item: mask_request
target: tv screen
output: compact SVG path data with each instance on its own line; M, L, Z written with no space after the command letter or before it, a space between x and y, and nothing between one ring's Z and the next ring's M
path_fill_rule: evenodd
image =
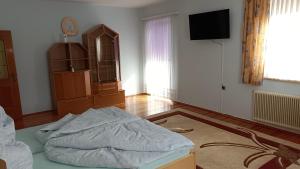
M230 22L229 9L225 9L227 10L222 10L203 13L191 15L189 16L190 30L190 39L193 40L217 39L226 39L230 38Z

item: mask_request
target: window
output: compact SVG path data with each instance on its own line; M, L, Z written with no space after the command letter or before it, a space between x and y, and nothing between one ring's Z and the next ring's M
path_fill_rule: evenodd
M271 0L269 26L266 41L265 68L265 72L264 77L274 79L296 81L300 81L300 22L300 0Z
M167 98L172 98L176 97L175 72L175 59L173 49L173 36L172 19L173 18L169 17L162 18L146 21L145 26L145 42L144 75L144 84L145 92L150 94Z

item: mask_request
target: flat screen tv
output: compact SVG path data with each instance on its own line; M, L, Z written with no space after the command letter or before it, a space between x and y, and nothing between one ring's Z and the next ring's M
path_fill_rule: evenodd
M230 13L229 9L225 9L227 10L222 10L203 13L195 14L189 16L190 30L190 39L193 40L198 40L219 39L226 39L230 38Z

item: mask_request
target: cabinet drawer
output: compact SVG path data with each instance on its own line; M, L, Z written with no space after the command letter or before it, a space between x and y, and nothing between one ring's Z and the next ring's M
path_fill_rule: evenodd
M108 83L97 83L93 84L93 93L97 95L99 94L100 95L104 95L117 93L119 90L118 86L119 82L112 82Z
M94 95L94 107L98 108L103 107L111 106L119 104L124 104L125 102L125 91L119 91L119 92L111 94L103 95Z
M82 113L88 109L92 107L93 107L93 97L83 97L85 98L80 98L69 100L61 100L57 102L57 111L59 115L65 115L69 113L78 114Z

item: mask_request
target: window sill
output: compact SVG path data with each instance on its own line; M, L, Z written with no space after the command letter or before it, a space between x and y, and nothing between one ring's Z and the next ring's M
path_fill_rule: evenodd
M266 78L265 76L264 80L278 81L281 82L293 83L300 84L300 81L294 80L285 80L273 78Z

